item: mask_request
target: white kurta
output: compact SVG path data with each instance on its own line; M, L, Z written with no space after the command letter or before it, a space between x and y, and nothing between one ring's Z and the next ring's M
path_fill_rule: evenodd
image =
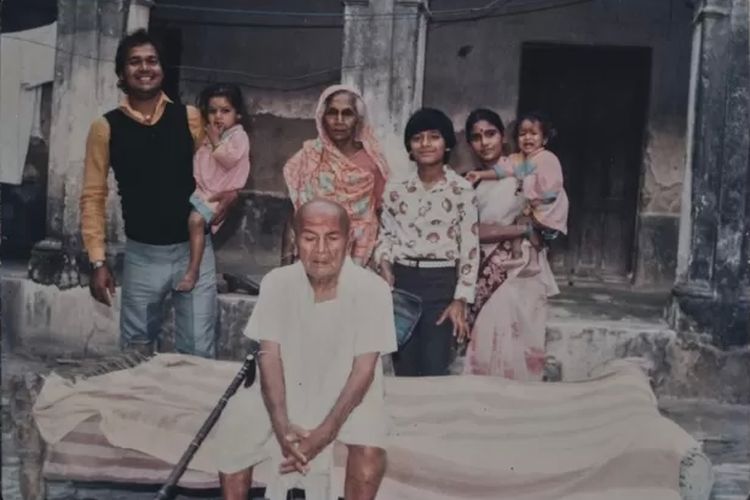
M268 274L261 283L260 296L244 333L250 338L280 343L286 392L288 415L292 423L311 429L320 424L334 405L350 374L354 358L358 355L371 352L390 353L397 349L392 300L389 287L378 275L354 265L348 257L341 272L336 299L315 304L313 291L301 263L276 269ZM233 472L269 459L275 471L281 458L279 445L272 434L268 417L257 390L242 389L231 400L217 425L217 435L221 440L224 457L220 461L219 470ZM379 359L372 384L361 403L352 412L338 435L338 440L347 444L383 447L387 433L382 366ZM278 482L268 487L283 495L286 489L298 485L306 489L307 499L313 491L328 488L332 446L312 461L312 471L306 478L294 473L280 476Z

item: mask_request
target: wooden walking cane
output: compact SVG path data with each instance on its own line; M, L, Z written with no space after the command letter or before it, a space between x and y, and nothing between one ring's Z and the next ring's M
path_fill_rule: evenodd
M228 401L236 392L243 380L246 387L250 387L255 382L256 368L256 358L260 350L260 344L253 340L251 344L250 351L241 368L188 447L170 474L166 482L156 496L155 500L169 500L178 481L185 471L194 455L220 416Z

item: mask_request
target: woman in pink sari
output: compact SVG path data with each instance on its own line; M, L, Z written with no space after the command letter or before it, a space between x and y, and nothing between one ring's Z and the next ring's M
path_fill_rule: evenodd
M364 266L369 262L376 242L379 224L378 213L385 184L389 176L389 168L367 119L365 105L359 93L349 86L335 85L324 90L319 100L315 116L318 138L304 142L303 146L285 165L283 171L289 194L295 210L306 202L318 197L328 199L344 206L350 218L354 239L351 257L358 264ZM288 223L282 244L282 264L290 263L296 259L290 222Z
M543 234L547 237L554 236L554 231L531 216L523 214L529 203L518 188L518 181L513 176L496 180L483 180L476 188L479 205L481 260L474 304L470 312L472 327L471 339L467 351L464 371L468 374L494 375L519 380L542 380L545 358L545 337L547 313L547 298L559 292L548 263ZM484 168L491 169L504 159L502 150L504 127L500 117L489 109L477 109L467 117L466 130L467 140ZM513 255L511 242L523 237L521 259ZM567 219L567 198L561 196L566 205L560 212L560 217ZM561 175L559 179L547 179L562 188Z

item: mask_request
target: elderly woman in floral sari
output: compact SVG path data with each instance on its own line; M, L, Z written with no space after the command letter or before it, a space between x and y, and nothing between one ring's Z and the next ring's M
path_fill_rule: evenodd
M318 103L315 116L318 135L316 139L306 141L303 146L285 165L283 171L289 194L295 210L305 203L315 198L324 198L342 205L349 215L353 232L353 243L351 256L355 263L364 266L369 262L376 242L379 224L378 213L385 184L389 176L389 168L367 119L365 106L360 94L353 88L342 85L334 85L323 91ZM292 225L288 222L282 243L282 264L288 264L297 259L293 241Z
M474 304L470 311L472 327L471 340L466 353L465 373L472 374L495 375L518 380L542 380L545 359L545 336L547 313L547 298L559 292L548 262L544 239L554 235L554 231L531 216L523 215L528 202L518 187L517 178L506 177L498 180L482 180L476 188L479 212L479 236L481 248L481 260ZM503 142L504 126L499 116L491 110L477 109L469 115L465 128L468 141L483 168L490 169L502 161L509 161L503 155ZM523 238L521 259L514 257L511 243L518 238ZM567 219L567 198L562 197L566 206L558 212L562 219L553 225L558 226ZM558 179L545 179L562 190L562 175L560 171Z

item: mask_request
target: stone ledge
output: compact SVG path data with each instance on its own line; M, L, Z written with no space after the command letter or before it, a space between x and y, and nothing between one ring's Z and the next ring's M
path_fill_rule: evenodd
M629 319L611 320L578 314L563 318L552 316L547 326L547 351L561 364L563 381L574 381L586 378L593 368L609 360L630 357L644 357L650 366L654 388L659 395L707 398L733 403L750 403L750 347L722 350L711 344L705 336L674 333L664 321ZM1 279L3 349L7 352L21 351L47 358L56 356L78 358L107 355L118 352L119 293L114 308L110 309L92 301L87 288L76 287L66 290L38 284L24 278L6 276ZM220 359L240 360L245 357L247 346L243 331L258 297L239 294L219 294L219 307L217 352ZM173 351L174 325L172 315L168 315L165 323L161 351ZM453 370L460 369L463 360L459 357Z
M571 321L554 319L547 324L547 354L555 357L562 366L562 380L575 381L587 378L592 369L608 360L626 358L643 358L648 367L654 390L660 396L673 396L683 398L706 398L734 404L750 404L750 346L723 350L710 343L710 336L675 332L664 323L644 323L620 321Z
M748 346L723 350L705 341L701 336L689 334L676 334L672 333L673 337L665 341L638 336L622 347L622 356L633 356L651 352L655 354L652 358L655 362L654 369L654 384L657 395L666 395L684 398L699 398L714 399L724 403L739 404L750 404L750 350Z
M713 342L727 348L738 346L750 346L750 289L746 288L736 291L732 297L723 297L711 288L685 285L679 285L674 288L667 312L670 324L680 331L699 332L710 332L713 337Z
M635 339L641 337L652 339L653 345L660 345L664 340L676 336L666 326L655 323L644 323L621 321L589 320L567 320L553 319L547 324L546 345L547 354L555 357L562 366L562 377L564 381L576 381L586 379L594 368L609 360L635 355L627 352L626 346ZM643 356L654 357L659 356L659 352L644 352Z
M1 318L3 350L7 352L19 351L44 357L66 357L79 358L108 355L119 351L119 330L120 288L116 290L114 307L110 308L96 302L90 296L88 288L76 287L62 290L55 286L38 284L29 279L4 275L0 280L0 294L2 306ZM244 359L247 350L242 332L258 297L239 294L219 294L217 353L221 359ZM174 349L174 332L173 313L166 314L161 350L167 352Z

